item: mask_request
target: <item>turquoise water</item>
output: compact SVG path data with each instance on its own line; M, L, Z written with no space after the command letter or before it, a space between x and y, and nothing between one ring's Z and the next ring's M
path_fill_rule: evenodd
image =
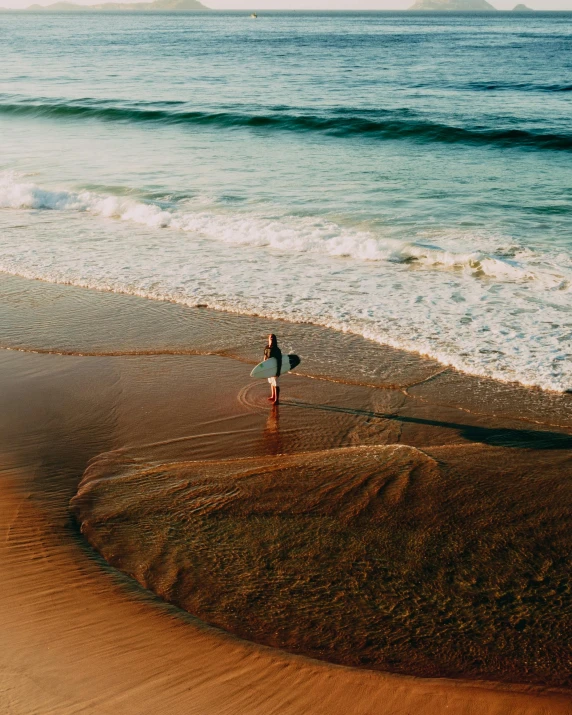
M263 14L255 21L240 13L49 16L17 13L0 14L0 271L49 280L325 325L365 335L380 342L430 355L467 372L559 391L572 388L572 14L559 13L474 15L342 14Z

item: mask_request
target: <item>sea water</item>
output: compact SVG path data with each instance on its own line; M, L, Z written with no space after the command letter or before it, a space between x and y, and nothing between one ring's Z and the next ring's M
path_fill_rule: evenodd
M261 13L256 21L244 13L54 15L6 12L0 15L0 270L12 274L238 312L325 325L360 334L382 343L426 354L466 372L558 391L572 389L572 13L466 15Z

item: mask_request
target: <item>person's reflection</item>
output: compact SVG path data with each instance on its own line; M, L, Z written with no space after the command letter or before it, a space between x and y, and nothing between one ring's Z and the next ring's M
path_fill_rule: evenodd
M276 455L283 453L283 447L281 434L279 426L279 408L277 405L273 405L268 417L263 434L263 439L265 450L267 454Z

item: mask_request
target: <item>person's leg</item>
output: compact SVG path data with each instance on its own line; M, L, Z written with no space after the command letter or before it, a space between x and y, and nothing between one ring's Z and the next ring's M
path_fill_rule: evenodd
M268 397L268 401L275 402L276 396L276 379L274 378L269 378L268 381L270 385L271 389L271 394L269 398Z

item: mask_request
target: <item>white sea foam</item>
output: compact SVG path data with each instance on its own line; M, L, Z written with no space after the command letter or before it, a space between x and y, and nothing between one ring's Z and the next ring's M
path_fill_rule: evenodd
M13 209L2 212L3 240L0 250L0 270L35 278L133 294L188 304L205 303L214 308L312 322L359 334L385 344L423 353L464 371L559 391L572 388L572 310L571 306L572 262L570 254L532 251L500 236L444 234L416 236L410 242L387 237L375 230L361 230L319 218L229 210L209 201L155 202L85 191L47 190L6 173L0 181L0 208ZM19 213L18 227L13 224L14 209Z
M284 251L294 251L371 261L390 261L398 263L415 263L429 268L460 270L476 276L484 276L509 281L532 281L540 278L544 284L561 285L564 278L559 271L534 270L531 265L520 265L518 261L480 251L462 252L453 249L452 243L458 244L459 237L440 236L450 248L418 241L412 242L377 236L372 232L343 227L335 223L316 217L301 218L289 216L285 219L253 214L224 214L211 211L187 211L185 203L167 209L159 205L121 196L103 195L92 192L48 191L33 184L18 181L13 174L5 174L0 180L0 208L20 208L86 212L105 217L133 222L154 228L170 228L210 237L231 244L267 247ZM200 197L199 205L209 203L209 197ZM529 251L528 259L536 257Z

